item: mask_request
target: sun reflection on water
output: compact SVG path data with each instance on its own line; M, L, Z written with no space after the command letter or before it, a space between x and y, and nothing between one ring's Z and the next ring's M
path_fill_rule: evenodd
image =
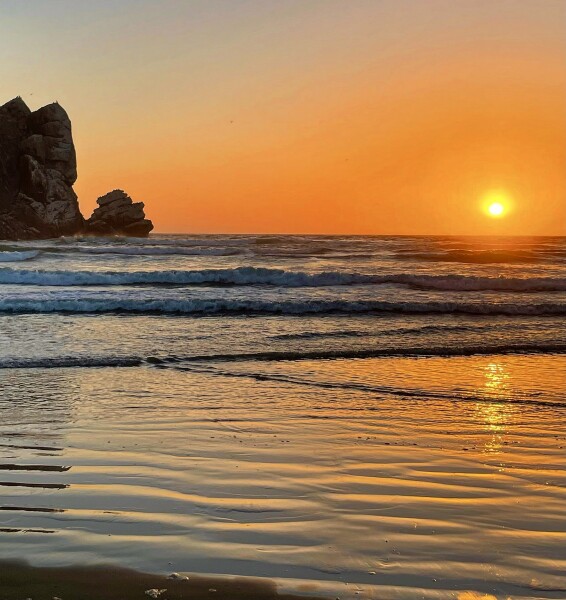
M489 395L496 398L504 399L508 399L510 388L509 384L511 377L508 371L503 364L495 362L491 362L484 368L484 373L485 381L484 386Z
M484 445L484 453L494 453L500 451L508 425L509 417L514 407L509 401L512 395L511 386L511 375L505 365L499 362L490 362L483 368L484 380L483 387L479 390L482 396L494 401L491 402L478 402L475 410L484 423L484 430L490 435Z

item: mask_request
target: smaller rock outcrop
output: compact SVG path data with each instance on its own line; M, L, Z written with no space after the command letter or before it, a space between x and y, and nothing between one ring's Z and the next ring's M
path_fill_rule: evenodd
M120 235L146 237L153 228L152 222L145 218L143 201L134 203L130 197L122 190L116 189L97 199L98 206L85 224L86 232L95 235Z

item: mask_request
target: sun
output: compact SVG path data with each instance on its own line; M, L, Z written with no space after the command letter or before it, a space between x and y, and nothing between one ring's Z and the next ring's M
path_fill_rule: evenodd
M489 214L493 217L498 217L502 216L505 211L505 209L504 205L500 202L493 202L488 206L488 210Z
M509 211L511 203L509 197L505 192L499 191L492 191L484 194L482 201L483 210L490 218L500 218L505 216Z

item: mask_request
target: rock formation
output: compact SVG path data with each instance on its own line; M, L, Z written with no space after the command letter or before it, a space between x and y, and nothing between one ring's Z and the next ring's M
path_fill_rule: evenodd
M50 104L32 112L19 96L0 107L0 239L37 239L84 233L105 234L147 235L154 226L145 217L142 203L133 203L124 192L115 191L99 199L99 207L87 222L81 214L76 195L72 187L77 178L76 156L72 136L70 119L64 109L57 103Z
M122 190L115 190L97 199L98 206L86 223L87 232L100 235L108 235L117 234L135 236L147 236L153 228L152 221L145 219L143 202L133 203L132 199Z

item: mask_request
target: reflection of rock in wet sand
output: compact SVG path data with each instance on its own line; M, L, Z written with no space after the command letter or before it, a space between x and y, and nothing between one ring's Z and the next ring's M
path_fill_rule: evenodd
M67 426L74 419L75 405L81 395L80 382L68 369L44 369L40 371L33 369L15 369L3 368L2 373L2 393L0 397L0 443L5 444L12 444L13 449L17 447L57 452L61 450L61 439ZM40 377L42 385L37 385Z
M81 600L138 600L145 597L148 590L166 590L162 597L168 600L186 599L197 600L207 599L256 600L309 600L308 596L278 593L276 584L270 580L238 577L214 578L191 575L189 579L176 579L125 569L105 566L91 567L42 568L32 567L23 563L6 562L0 564L2 600L18 600L29 597L39 600L57 598L81 598Z
M48 385L37 386L37 373L32 370L20 370L4 369L2 394L0 398L0 491L2 495L0 506L0 534L20 534L35 539L35 534L56 533L49 518L50 514L66 512L58 505L59 499L52 493L65 490L70 487L67 473L73 468L61 458L65 448L65 433L74 416L74 402L77 396L77 381L64 371L43 372L42 376ZM55 506L49 506L51 498ZM15 535L10 535L9 539L16 539Z

